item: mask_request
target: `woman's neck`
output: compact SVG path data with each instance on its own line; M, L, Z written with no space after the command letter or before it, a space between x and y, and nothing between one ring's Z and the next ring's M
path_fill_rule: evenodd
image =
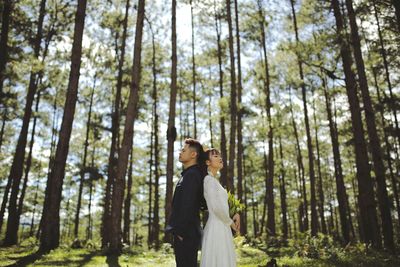
M218 170L213 168L209 168L209 170L214 177L216 177L216 176L218 172Z

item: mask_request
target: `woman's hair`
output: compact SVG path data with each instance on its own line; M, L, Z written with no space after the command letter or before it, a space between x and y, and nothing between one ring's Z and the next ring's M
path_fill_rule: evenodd
M198 162L201 168L203 174L205 177L208 173L208 167L206 163L207 160L210 160L210 157L213 155L219 155L221 154L219 150L215 148L209 148L204 151L203 152L200 158L199 157L199 162Z

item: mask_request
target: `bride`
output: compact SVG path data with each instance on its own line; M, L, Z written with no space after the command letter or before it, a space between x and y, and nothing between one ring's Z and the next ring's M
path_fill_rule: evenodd
M228 197L227 192L221 185L217 179L217 172L223 168L223 164L220 152L217 150L212 148L205 151L205 162L208 174L204 179L204 197L206 201L209 213L209 216L205 228L202 242L201 267L231 267L236 266L236 258L231 227L236 233L240 228L240 217L236 213L232 220L229 216Z

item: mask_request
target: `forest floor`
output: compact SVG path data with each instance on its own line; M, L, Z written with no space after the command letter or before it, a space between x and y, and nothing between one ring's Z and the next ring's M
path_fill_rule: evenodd
M139 266L143 267L152 266L175 266L174 258L172 250L169 245L164 245L160 251L146 250L141 247L135 247L125 248L123 254L119 256L106 256L101 250L89 248L74 249L63 246L45 255L36 254L37 248L36 242L23 242L20 246L16 246L7 248L0 248L0 266L114 266ZM330 247L329 250L326 248L312 251L309 246L306 247L307 251L302 248L303 252L294 252L293 247L277 248L265 251L255 248L247 244L237 244L237 250L238 266L249 267L258 267L265 266L272 258L276 259L278 266L338 266L342 267L351 266L369 266L373 267L386 266L400 266L400 258L397 256L392 256L383 252L378 252L371 250L365 251L358 246L344 249ZM306 257L304 253L309 253Z

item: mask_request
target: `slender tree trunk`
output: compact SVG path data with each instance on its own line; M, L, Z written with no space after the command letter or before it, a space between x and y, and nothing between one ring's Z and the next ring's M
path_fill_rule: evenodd
M92 205L93 187L93 177L90 177L89 180L89 194L88 213L88 224L86 232L86 239L89 240L93 239L92 234L92 224L93 226L92 219L91 209ZM94 143L93 145L92 156L91 168L94 168L95 164L94 165L95 151L96 147Z
M17 201L21 179L23 174L23 169L29 124L32 113L32 106L38 83L38 72L31 70L30 78L23 119L23 121L14 156L9 176L13 180L11 189L10 200L8 210L8 215L6 235L4 241L4 245L8 246L17 244L18 240L18 236L19 216L18 212ZM40 46L42 38L42 32L46 1L45 0L41 0L37 31L34 44L34 57L38 59L40 52Z
M194 136L193 136L196 140L197 136L197 126L196 107L196 72L195 55L194 48L195 48L194 44L195 40L194 35L194 22L193 9L193 5L192 0L190 0L191 14L191 37L192 43L191 47L192 51L192 79L193 91L192 95L193 107L193 112L194 132Z
M118 62L118 70L116 90L116 95L114 105L114 111L112 115L112 130L111 145L109 157L108 162L108 176L106 185L106 189L104 201L104 209L102 217L101 238L102 236L102 247L104 248L108 246L110 241L109 230L110 229L112 188L115 180L118 157L119 140L120 120L121 90L122 91L123 68L125 60L125 54L127 34L128 19L130 3L130 0L126 0L125 13L123 24L123 29L120 58Z
M9 55L8 54L8 43L10 24L10 19L13 7L13 1L11 0L6 0L3 2L2 23L0 41L0 51L2 51L0 54L0 105L3 101L3 88L5 76L5 70Z
M86 125L86 135L84 145L84 151L82 160L82 164L80 174L80 181L78 195L77 206L75 215L74 228L74 237L78 239L79 233L79 224L80 226L79 218L81 206L81 202L83 190L85 176L86 170L86 165L89 143L90 128L91 122L92 109L93 103L94 93L96 85L97 74L95 74L93 84L92 90L91 90L89 106L88 117Z
M388 138L388 134L386 128L386 120L384 116L383 105L383 103L380 95L380 91L379 84L378 84L376 71L377 70L373 69L374 80L378 101L382 109L378 109L379 113L384 136L386 152L386 157L389 170L394 198L395 198L396 208L398 219L398 224L400 228L400 203L398 189L398 183L396 178L391 155L390 143Z
M152 203L153 199L153 185L154 187L153 178L153 167L154 147L153 149L154 143L154 111L153 109L152 116L152 129L150 139L150 154L149 175L149 191L148 212L148 247L150 248L152 247L154 242L153 229L153 219L152 221L153 211Z
M242 118L243 114L242 99L242 82L241 59L241 51L240 38L239 17L237 0L234 0L235 12L236 39L237 53L238 82L237 87L238 106L237 121L237 195L239 200L243 203L243 149ZM245 220L244 219L244 213L241 213L240 216L241 221ZM243 234L243 229L240 229L240 233Z
M235 164L236 146L237 112L237 99L236 77L235 66L234 45L233 28L232 24L231 9L231 0L226 0L226 11L229 33L229 43L230 65L230 81L231 85L230 108L230 119L231 123L230 128L229 153L228 175L227 179L228 183L227 186L227 190L234 194L235 191L233 179L234 177Z
M129 236L130 228L130 222L131 224L130 215L131 204L132 194L132 182L133 162L133 149L131 149L130 159L128 173L127 187L126 192L127 190L127 195L124 202L124 213L123 234L123 242L127 244L130 244L130 234Z
M308 212L308 204L306 188L305 183L305 173L302 155L300 146L299 137L296 124L294 117L294 114L292 104L291 95L290 98L290 110L292 119L292 123L294 131L296 141L297 155L297 162L299 170L299 174L301 183L303 200L303 214L304 215L299 218L299 220L304 228L299 230L308 231L309 227ZM291 93L291 88L290 90L290 95Z
M284 160L283 155L282 142L280 134L279 137L279 143L280 163L281 167L280 172L280 181L279 179L280 185L280 198L281 202L282 222L282 230L283 238L286 240L288 237L288 228L287 207L286 196L285 171L285 167L283 161Z
M244 179L244 203L245 207L244 212L244 218L241 222L242 227L243 231L242 234L245 236L247 236L248 232L248 209L247 211L248 205L248 191L249 193L247 182L248 179ZM248 175L246 167L246 158L243 150L243 175L244 177L248 177Z
M176 106L177 84L177 45L176 22L176 0L172 0L172 28L171 32L172 52L171 86L169 106L169 114L167 134L167 157L166 188L165 211L165 218L167 223L169 219L171 211L173 182L174 164L174 143L176 139L177 134L175 126ZM165 235L164 241L168 241L167 235Z
M315 138L317 157L318 182L318 195L319 199L318 204L318 209L320 217L321 223L321 230L323 234L327 234L326 223L324 213L324 195L322 178L321 163L320 150L318 136L318 127L316 115L315 100L314 98L313 103L313 110L314 110L313 114L314 124L315 134Z
M382 57L385 71L386 80L389 91L390 98L389 105L393 115L395 123L396 134L395 135L397 138L398 145L400 146L400 131L395 104L395 97L393 93L393 89L391 79L390 80L389 64L387 58L387 53L385 49L383 36L382 32L378 15L378 12L376 4L376 0L373 0L372 3L374 11L374 13L377 25L379 40L380 49L380 53Z
M377 218L376 205L374 195L373 184L370 173L370 167L368 163L368 156L361 115L359 101L357 94L357 86L354 73L351 68L352 64L351 51L348 43L345 39L347 35L343 35L345 32L339 1L337 0L332 0L332 5L336 20L336 24L338 35L338 42L340 45L340 51L342 59L345 76L346 90L350 107L353 135L355 142L355 150L357 174L359 193L359 205L363 227L364 242L371 242L373 246L378 248L381 247L381 240L379 227Z
M0 132L0 151L1 153L1 149L3 144L4 138L5 126L7 118L7 108L5 107L3 111L2 118L2 124ZM1 231L1 226L0 228L0 233Z
M51 167L51 172L48 181L45 200L42 217L42 233L40 239L40 251L47 252L59 246L60 233L60 220L59 213L63 181L65 173L65 166L69 148L69 144L77 99L80 66L81 62L82 48L82 40L86 10L86 0L79 0L76 13L74 34L71 59L71 68L67 93L64 109L64 113L57 146L54 163Z
M28 156L26 162L25 172L22 190L21 189L21 194L18 200L18 209L17 207L18 217L19 217L21 216L23 207L23 203L27 187L29 173L31 168L32 160L32 156L34 140L36 128L37 117L40 100L40 91L37 92L37 93L35 109L35 113L33 123L31 135L31 138L29 146L29 151Z
M353 0L346 0L346 5L347 7L351 30L351 37L359 81L363 103L363 107L365 112L367 128L374 169L377 185L378 204L379 204L383 235L384 239L384 246L394 252L393 227L390 206L390 202L388 196L386 183L385 170L381 149L381 142L377 130L375 118L375 112L373 108L368 86L364 62L361 50L361 45L355 13L353 7Z
M139 0L137 21L136 26L135 40L133 64L132 75L132 79L126 118L122 143L118 155L118 163L117 174L114 185L112 197L111 213L110 242L110 252L119 253L122 247L121 240L122 236L121 229L121 217L125 182L124 180L126 173L128 162L129 153L132 148L133 139L134 123L138 112L138 108L140 76L141 60L142 38L145 9L145 0Z
M152 47L153 51L152 56L152 62L153 84L153 90L152 94L153 100L154 129L153 133L154 139L154 172L155 176L154 187L154 194L155 196L154 201L153 218L151 235L154 242L157 250L160 248L160 243L159 234L160 230L159 221L159 181L160 177L159 166L159 126L158 103L158 99L157 76L156 61L156 57L155 38L152 30ZM151 216L151 213L148 215Z
M400 1L396 0L391 0L392 4L395 9L396 18L398 27L398 31L400 32Z
M318 233L318 218L316 204L315 178L314 163L314 159L312 143L311 134L308 116L308 112L307 103L305 82L304 79L303 66L299 55L297 54L298 59L299 73L301 84L303 103L304 116L307 139L307 143L309 163L310 187L311 198L310 202L311 206L311 235L314 236ZM298 33L296 14L295 12L294 5L295 0L290 0L291 2L293 22L295 31L296 41L297 45L300 43Z
M266 187L267 204L268 208L267 223L267 231L269 236L275 236L276 232L275 219L275 212L274 195L273 191L274 187L274 164L273 141L273 130L271 112L271 106L272 106L270 97L271 93L270 86L270 81L269 66L266 47L265 20L262 8L262 3L258 0L258 6L260 19L261 37L260 41L262 48L263 52L264 68L265 72L264 87L264 91L266 99L265 107L266 109L268 124L268 162L267 166Z
M37 178L35 192L33 203L34 207L32 213L30 229L30 232L29 236L33 236L34 234L34 223L36 211L36 207L38 202L37 199L38 199L39 183L40 179L40 175L38 175L38 180Z
M324 95L327 114L329 124L330 134L332 145L332 149L334 160L334 166L336 186L337 198L339 206L339 213L341 225L341 229L342 233L345 243L348 243L350 241L349 226L347 215L348 211L347 210L346 200L347 196L342 169L341 156L339 148L339 143L336 126L333 120L330 98L328 94L327 88L326 81L325 77L321 77L323 85Z
M227 188L228 182L228 174L227 161L228 157L227 148L227 143L225 129L225 114L223 110L222 110L219 117L220 121L219 120L221 130L220 135L221 135L220 139L220 143L221 155L223 159L223 166L225 166L221 171L221 177L220 179L223 186ZM221 100L224 96L223 91L224 91L223 84L223 78L222 61L222 57L223 51L222 53L221 38L221 21L220 17L221 15L217 12L216 8L216 4L215 0L214 0L215 24L216 33L217 37L218 60L219 72L219 93Z

